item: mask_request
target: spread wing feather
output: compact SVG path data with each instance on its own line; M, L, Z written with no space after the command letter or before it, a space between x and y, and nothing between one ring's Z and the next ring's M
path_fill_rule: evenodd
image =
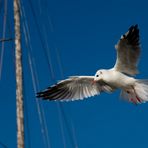
M73 77L69 77L68 79L60 81L60 82L55 85L52 86L47 88L47 89L38 93L37 92L37 97L43 98L45 100L61 100L65 101L72 100L76 100L86 98L100 94L100 92L105 91L109 92L113 90L111 87L104 82L102 81L94 83L93 84L94 76L75 76Z
M116 46L115 47L117 51L117 58L115 66L114 65L115 70L122 72L123 72L130 75L134 75L138 73L137 67L138 61L140 54L140 50L139 36L139 32L138 25L134 25L136 26L131 26L128 31L128 32L124 34L118 42Z

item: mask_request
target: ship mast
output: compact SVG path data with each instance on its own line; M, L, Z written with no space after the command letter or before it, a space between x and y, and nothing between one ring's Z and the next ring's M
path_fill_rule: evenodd
M14 14L15 36L15 53L16 71L16 104L17 124L17 148L24 148L24 121L23 104L23 86L22 69L22 57L21 42L20 25L20 1L18 0L14 0L13 2L14 10Z

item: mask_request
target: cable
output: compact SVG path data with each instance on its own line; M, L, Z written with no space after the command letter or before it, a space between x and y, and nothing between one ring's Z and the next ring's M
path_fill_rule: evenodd
M63 147L66 148L66 140L64 134L64 127L62 118L63 116L61 112L60 104L61 103L57 102L57 106L58 110L59 120L61 132L62 135Z
M78 148L77 141L76 140L75 133L74 124L71 131L71 129L69 125L68 121L66 117L66 115L62 106L62 104L59 104L59 108L60 108L63 115L63 118L65 122L65 124L67 128L68 133L70 141L71 141L72 146L74 146L74 148ZM71 122L72 122L72 121L71 120ZM73 134L73 135L72 136L72 134Z
M28 0L30 8L31 8L31 11L36 25L37 31L38 32L40 41L44 52L44 55L47 61L49 67L50 67L51 67L51 63L50 63L47 50L45 46L45 44L42 38L42 34L40 29L39 24L37 20L37 19L32 3L32 1ZM54 79L53 75L51 75L52 79ZM50 73L51 74L53 73L50 71ZM49 70L50 70L52 69L49 68Z
M31 148L31 140L30 136L31 138L30 134L29 121L28 107L27 95L26 94L25 83L24 79L23 80L23 88L24 88L23 92L24 98L27 98L25 99L24 100L25 106L24 110L25 112L24 111L25 115L25 117L26 121L25 119L26 125L25 123L27 130L27 136L24 136L28 139L28 143L27 148ZM24 78L26 77L25 76L23 72L23 78ZM26 109L26 112L25 110ZM26 135L26 134L25 133L25 135ZM25 145L26 145L26 144L25 143Z
M55 80L55 77L53 68L50 54L50 50L48 44L46 32L45 26L43 29L44 30L45 38L45 43L47 51L48 56L48 60L50 64L49 66L51 74L52 78L51 76L52 80Z
M36 87L35 84L36 86L35 81L33 75L32 67L30 66L32 66L31 63L30 56L28 52L28 59L31 72L32 79L34 91L36 91ZM26 42L27 49L30 47L28 42L28 38L27 35L28 35L25 26L24 28L25 24L24 26L25 23L23 21L22 25L23 23L23 30L25 38L25 42ZM23 10L23 4L21 8L20 6L21 9L20 10L22 19L24 17L23 13L24 15ZM39 110L39 106L37 103L37 109L39 114L39 118L40 122L41 120L40 114L41 114ZM45 146L45 141L43 137L44 144ZM43 132L43 130L41 127L41 132ZM41 126L42 128L42 124L41 122Z
M4 148L8 148L6 145L1 142L0 141L0 145Z
M3 0L0 0L0 14L1 14L3 6Z
M3 37L1 40L0 38L0 42L13 41L13 38L6 38L4 39Z
M29 1L30 4L29 5L31 8L34 20L35 20L35 22L39 35L40 39L44 52L45 57L47 60L47 61L50 71L52 79L53 80L55 80L54 73L53 75L53 70L49 55L49 53L47 49L46 47L45 49L44 41L43 43L41 31L38 23L34 9L31 1ZM60 113L61 111L61 109L58 109L60 111L59 114L59 118L61 119L59 119L61 123L61 125L60 123L62 136L64 146L66 147L66 140L64 138L64 129L62 121L62 118L60 116L62 115L63 117L64 115ZM62 66L59 64L60 70L62 74ZM68 125L67 126L68 128L66 129L70 132L69 133L73 132L74 131L70 131ZM50 22L50 26L52 25L51 21L49 21L50 19L48 16L48 21ZM60 63L60 56L58 55L58 60L59 62L57 63ZM58 54L58 53L58 49L56 47L56 54ZM47 45L47 40L46 38L48 37L45 37L46 43ZM72 138L71 137L72 141L74 141L73 138ZM58 107L58 108L61 106L57 105ZM66 120L67 120L66 117L64 117L65 119ZM45 46L48 47L48 45ZM73 135L69 134L70 135L72 136ZM53 26L51 27L53 28ZM53 31L53 29L51 30ZM73 143L75 142L71 142ZM76 143L75 145L77 145ZM62 75L63 77L63 74ZM73 134L74 136L74 133Z
M28 60L31 73L33 85L34 90L35 94L37 91L37 87L39 87L38 84L37 77L38 76L34 74L32 62L31 56L30 52L32 52L32 49L30 41L29 29L26 21L23 24L23 29L25 37L25 40L28 51ZM41 134L42 132L44 146L48 146L46 147L49 148L51 147L50 144L48 132L46 121L43 108L42 107L39 103L39 102L36 98L37 112L38 110L39 119L41 127ZM22 10L21 13L25 20L26 20L27 20L25 14L25 12L23 8L23 4L22 6Z
M7 0L5 0L4 3L4 16L3 27L3 31L2 38L5 39L6 28L7 18ZM3 62L4 50L5 46L5 42L2 42L1 56L0 61L0 78L1 80L2 70Z
M66 117L66 115L63 108L61 104L59 105L58 106L62 112L63 116L67 129L67 130L69 134L69 136L71 140L72 145L76 148L78 148L78 146L76 138L74 124L72 124L73 123L71 118L72 131L71 129L70 131L71 128L69 126L68 121ZM57 62L59 67L60 73L62 78L64 78L64 75L63 68L61 60L60 55L58 48L57 48L55 43L54 42L54 46L57 58ZM50 9L48 7L47 0L46 0L45 4L46 3L45 7L46 7L45 11L48 13L45 13L49 15L47 15L47 20L49 24L48 26L50 26L50 30L53 34L54 33L54 29L52 21L50 16L49 13L50 15L49 11ZM45 17L46 19L46 16Z
M50 69L51 77L53 81L55 78L53 74L52 76L52 71L51 66L52 68L48 55L48 53L44 45L43 41L41 37L41 33L38 22L37 21L35 13L32 5L31 1L29 1L30 3L30 5L34 18L37 28L39 34L43 49L44 49L44 54L47 60L48 65ZM62 136L63 137L64 137L64 133L63 126L62 128L60 123L61 130ZM64 142L63 142L65 146L66 144L64 139ZM61 119L60 121L62 122Z
M73 123L72 125L72 120L71 118L72 131L69 125L68 121L64 112L64 110L60 102L58 106L57 104L58 110L60 110L59 115L60 113L59 118L62 115L63 119L64 117L64 121L66 125L66 126L70 139L71 143L73 146L74 147L78 148L78 146L75 134L75 129ZM52 21L50 16L48 5L46 0L45 5L45 9L44 13L45 11L47 15L48 14L47 16L43 16L43 18L47 18L47 21L49 25L48 25L50 29L51 32L54 33L54 29ZM59 67L60 73L62 78L64 78L64 74L61 60L59 51L54 42L54 46L57 58L57 63L59 64L57 64ZM46 33L47 35L47 30L45 33L46 46L48 47L48 43L46 37L47 39ZM64 132L61 128L61 133L62 131Z

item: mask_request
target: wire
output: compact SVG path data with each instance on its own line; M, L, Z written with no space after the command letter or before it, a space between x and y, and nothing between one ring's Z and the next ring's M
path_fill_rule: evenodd
M71 144L74 146L72 147L78 148L77 139L76 141L75 131L74 124L72 124L73 123L71 118L71 124L72 126L70 129L69 123L66 117L66 113L65 115L64 110L60 102L58 106L57 104L59 116L59 119L61 115L64 119L65 125L66 123L66 128L68 132L70 138ZM44 12L49 15L45 16L43 16L43 18L47 18L47 21L49 25L48 25L50 29L51 32L54 33L54 29L53 24L51 18L49 14L50 14L49 11L50 9L48 7L47 0L45 2L45 10ZM64 78L64 75L63 68L61 60L60 55L58 48L57 48L55 43L54 42L54 46L57 58L57 63L59 64L57 64L59 67L60 73L62 78ZM46 46L48 47L47 36L45 35L46 44L47 44ZM63 123L60 121L62 125L61 128L61 132L64 132L63 128L62 130ZM64 142L64 137L63 139L63 144ZM44 33L47 34L47 31ZM55 37L53 36L52 36L53 38ZM50 71L52 71L51 69ZM72 128L72 131L71 129Z
M52 80L55 80L55 77L53 68L50 54L50 50L48 44L46 32L45 25L43 29L44 29L45 40L45 44L47 49L48 58L50 65L49 66L51 74L52 78L51 76Z
M37 19L32 3L32 1L28 0L30 8L31 8L31 11L36 25L37 33L39 34L39 38L44 52L44 55L47 61L49 67L50 67L51 67L51 63L50 63L47 50L45 46L45 44L42 38L42 34L40 29L39 24L37 20ZM54 79L52 75L51 76L53 80ZM52 73L52 72L50 71L50 73L51 75ZM48 69L51 70L51 69L50 68Z
M10 38L6 38L4 39L3 37L1 40L0 38L0 42L12 41L14 39Z
M44 147L46 146L45 138L44 133L43 125L41 115L40 107L38 102L36 101L37 110L38 112L39 118L41 129L41 131L43 139ZM34 90L35 93L36 91L36 87L35 80L33 75L35 75L33 73L31 59L30 60L30 55L28 52L28 59L29 65L31 72L32 81ZM27 48L28 48L28 47L27 46Z
M64 121L66 125L67 130L69 134L69 136L71 140L72 145L76 148L78 148L77 140L76 137L75 132L75 128L71 118L70 117L71 122L71 126L72 126L70 129L68 121L68 119L67 121L66 115L63 108L61 104L59 103L61 105L58 105L58 108L61 108L58 110L61 110L64 120ZM59 50L58 49L56 46L56 43L54 43L54 46L57 58L57 62L59 67L60 73L62 78L64 78L64 75L62 63ZM51 32L54 33L55 31L54 32L54 27L50 16L49 13L50 15L49 11L50 9L48 7L47 0L46 0L45 4L46 3L45 7L46 7L45 11L48 11L45 13L49 15L47 15L47 20L49 24L48 26L51 26L49 27ZM72 128L72 131L71 129Z
M0 141L0 145L4 148L8 148L6 145L1 142Z
M62 135L63 147L66 148L66 141L64 133L64 127L62 118L63 116L61 112L61 109L60 104L61 103L57 102L57 106L58 110L59 120L61 132Z
M73 126L72 127L72 131L69 125L69 123L66 117L66 115L64 111L64 107L63 109L62 104L59 104L59 108L60 108L63 115L63 117L65 124L66 125L69 137L70 140L72 145L74 148L78 148L77 141L76 142L75 132L74 125L72 124ZM72 121L71 119L71 123L72 123L74 123ZM72 134L73 134L73 135L72 136Z
M25 137L28 139L28 143L27 148L31 148L31 140L30 136L31 138L30 134L29 121L28 107L27 95L26 94L25 83L24 79L23 80L23 90L24 88L23 92L24 98L27 98L23 100L25 101L24 104L25 102L25 106L24 111L26 109L25 113L25 117L26 121L25 119L26 125L25 123L27 130L27 137L25 133ZM25 78L24 72L23 74L23 78L24 78ZM25 143L25 145L26 145L26 144Z
M7 0L5 0L4 5L4 15L3 28L3 32L2 37L4 40L6 31L7 15ZM0 61L0 78L1 80L2 70L3 62L4 50L5 46L5 42L2 42L1 56Z
M41 37L41 33L38 22L36 18L35 12L34 11L33 6L31 2L32 1L28 1L30 2L30 6L34 17L33 17L35 21L36 25L39 35L40 39L44 52L44 54L46 58L48 65L50 69L51 77L53 81L55 78L53 74L52 76L52 72L53 72L51 68L52 68L48 55L48 53L44 45L43 41ZM61 130L62 138L63 140L64 138L63 144L66 145L65 141L64 132L63 126L61 126L62 125L62 121L61 118L59 119L61 123L60 126Z
M4 1L0 0L0 13L1 15L2 10L3 6L2 8L3 2Z
M42 47L43 47L45 57L47 61L49 67L52 80L55 80L53 69L50 56L49 57L49 53L47 49L49 48L47 42L47 36L45 36L45 38L46 48L45 45L43 41L41 32L38 21L37 22L37 18L31 1L29 1L29 5L31 9L33 16L37 29L40 39ZM64 147L66 147L66 142L64 134L64 127L62 117L64 116L61 112L61 108L60 110L61 106L59 105L57 105L58 108L59 118L61 131L63 142ZM52 32L53 32L53 28L52 23L50 17L48 17L48 21L50 24L48 25L52 28ZM62 62L60 61L60 57L58 53L58 49L56 47L56 54L58 55L57 57L58 59L58 63ZM68 130L70 129L68 126L68 125L66 127L70 134L68 135L72 137L71 131L72 133L73 131L72 129L72 131ZM62 68L61 64L58 64L61 72L62 74ZM75 138L71 138L72 140L70 141L74 141L74 142L72 142L72 146L73 144L74 143L75 143L75 140L73 140ZM65 116L64 119L65 117L65 121L67 120ZM63 73L62 76L63 78ZM68 124L68 122L66 123ZM76 143L75 145L77 145ZM73 134L74 136L74 133Z
M28 60L31 73L33 85L34 90L35 94L37 91L37 87L39 87L38 82L37 75L34 74L37 73L33 71L33 67L32 60L30 52L32 52L32 49L30 41L29 29L27 24L27 20L25 14L24 8L22 4L21 14L24 18L25 22L23 22L23 29L25 37L26 44L28 51ZM38 110L39 119L41 127L41 134L42 132L44 146L48 146L46 147L49 148L51 147L50 144L48 131L45 117L43 108L42 107L37 99L36 98L37 112Z

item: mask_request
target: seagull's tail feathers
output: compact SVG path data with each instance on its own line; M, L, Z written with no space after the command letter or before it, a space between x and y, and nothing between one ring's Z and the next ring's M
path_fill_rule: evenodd
M133 88L131 89L126 90L122 90L121 95L121 97L130 102L135 103L133 104L137 104L146 103L144 102L148 101L148 80L137 80Z

